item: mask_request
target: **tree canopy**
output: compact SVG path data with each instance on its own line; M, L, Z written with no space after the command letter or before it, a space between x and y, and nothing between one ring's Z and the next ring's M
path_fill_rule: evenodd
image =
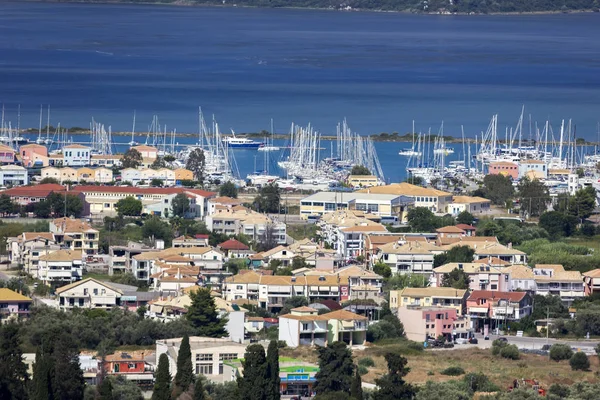
M129 168L133 168L135 169L142 165L143 161L143 157L139 151L133 148L131 148L126 151L121 160L121 165L123 169Z
M434 268L449 263L460 263L473 262L475 250L467 245L463 245L459 246L454 246L449 250L445 252L438 254L434 256Z
M219 196L226 196L232 198L237 198L238 196L238 190L236 186L233 182L229 181L227 181L220 186L219 191Z
M178 217L185 218L189 214L190 210L190 201L188 197L183 193L179 193L173 198L172 203L172 215Z
M132 196L128 196L123 199L121 199L115 204L115 208L116 208L119 215L130 216L138 216L142 213L143 206L141 201L136 199Z
M432 232L440 226L438 218L434 215L432 211L424 207L416 207L411 209L410 209L407 216L407 220L412 232Z
M210 288L199 288L189 293L191 303L186 314L186 318L196 330L197 335L201 336L219 338L228 335L225 327L227 320L226 316L220 317L216 309L214 299L210 294Z
M159 356L157 369L152 397L152 400L171 400L171 376L169 370L169 362L168 357L165 352Z
M267 400L267 394L270 392L269 387L269 380L267 374L267 362L263 346L259 344L251 344L246 350L242 363L243 371L243 375L238 378L238 387L241 400Z
M23 361L23 353L21 349L21 343L19 335L19 325L13 322L4 324L0 323L0 399L27 400L27 386L29 378L26 364Z
M568 204L568 213L573 216L579 219L585 219L590 217L596 206L596 189L592 186L588 186L584 188L577 191L574 196L571 197Z
M186 169L190 170L193 174L195 179L202 184L204 181L204 174L206 161L204 151L199 148L195 148L189 155L186 164Z
M532 216L540 216L543 212L547 210L547 206L550 201L550 197L548 187L544 183L537 179L531 180L525 177L520 180L518 187L518 194L521 207L521 214L531 217Z
M375 400L411 400L417 391L409 384L405 382L404 377L408 374L410 370L407 366L408 360L396 353L389 353L385 355L388 366L388 373L375 380L378 388L373 394L372 398Z
M493 204L500 205L505 205L506 201L514 197L514 188L510 177L499 174L491 174L485 176L483 181L484 185L481 194L486 198L492 201Z
M350 175L371 175L371 171L369 169L362 165L354 165L351 170Z
M259 195L254 199L254 204L258 212L265 213L278 213L280 209L280 197L281 189L275 183L271 183L264 186L259 190Z
M472 214L465 210L458 214L456 221L457 223L471 225L473 222L475 218Z
M455 268L449 273L443 275L441 286L444 287L451 287L455 289L466 290L464 289L469 289L470 279L468 275L461 269Z
M326 347L317 347L319 370L315 376L316 380L314 388L318 396L324 394L331 392L349 392L352 384L354 368L351 351L344 342L337 341Z

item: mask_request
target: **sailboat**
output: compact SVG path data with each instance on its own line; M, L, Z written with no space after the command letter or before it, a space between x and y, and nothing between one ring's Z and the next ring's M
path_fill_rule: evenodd
M128 146L137 146L139 143L134 140L135 134L135 133L136 114L134 110L133 123L133 124L131 136L131 140L128 144L130 145Z
M264 145L259 147L257 151L279 151L281 147L274 146L273 143L273 138L272 138L274 133L273 128L273 121L271 118L271 143L269 146L269 142L268 138L269 137L265 138L265 143Z
M401 156L414 157L419 157L423 154L420 152L415 150L415 126L414 121L413 119L412 140L412 147L409 149L405 149L401 150L398 154Z

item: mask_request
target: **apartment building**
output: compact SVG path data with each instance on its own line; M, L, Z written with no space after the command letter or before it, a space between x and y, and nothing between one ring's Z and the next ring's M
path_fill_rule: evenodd
M533 269L526 265L514 265L501 268L502 272L509 274L510 280L510 290L515 291L524 291L533 294L536 292L536 286L535 277Z
M363 345L366 340L366 335L368 318L345 310L339 310L319 315L316 309L308 307L300 307L291 310L291 313L279 317L279 341L285 341L288 347L297 347L302 345L315 346L325 346L337 341L342 341L351 346L356 345Z
M466 308L466 302L468 295L468 290L464 290L442 287L427 287L423 288L407 288L400 290L394 290L390 291L390 300L389 305L391 309L414 307L437 307L452 308L456 310L456 315L464 315Z
M453 243L441 247L441 251L447 251L456 246L470 246L474 251L474 260L478 260L486 258L496 258L506 262L512 265L517 264L527 264L527 257L526 253L513 248L511 244L507 245L500 244L494 236L490 238L474 236L470 237L466 236Z
M494 162L490 163L488 168L489 174L498 175L510 176L513 180L517 180L519 176L519 166L515 163L510 162L506 161L501 161L499 162Z
M480 331L487 335L490 329L505 327L511 321L517 321L526 316L531 315L533 307L533 301L530 295L525 292L512 292L481 290L473 290L467 300L467 312L471 319L473 329Z
M399 308L397 312L398 317L405 328L406 337L410 340L421 342L443 336L450 340L457 338L465 338L469 337L471 330L469 317L458 314L456 308L450 307L422 306L410 306Z
M0 164L13 164L15 161L15 150L8 146L4 145L0 145Z
M109 269L108 274L111 276L131 272L132 270L132 262L134 256L145 252L157 251L157 248L152 248L136 242L128 242L127 246L109 246Z
M449 273L456 269L464 271L468 276L470 280L469 289L474 290L505 291L510 291L510 275L502 270L487 265L483 265L476 263L448 263L434 269L431 281L431 286L436 287L441 287L443 281L444 275Z
M583 273L584 287L584 291L586 295L591 295L595 293L600 293L600 269L595 269L590 271Z
M193 237L184 235L173 239L172 244L172 248L179 248L202 247L209 247L209 234L197 234Z
M27 168L43 166L47 166L49 164L48 155L48 151L46 147L42 145L36 144L28 144L19 147L19 151L22 165Z
M106 167L110 169L114 167L121 167L121 162L123 155L121 154L113 154L97 155L93 154L91 157L91 165L94 166Z
M66 167L61 168L57 167L49 166L41 170L41 179L50 178L56 179L59 183L70 182L106 183L113 181L113 174L112 170L104 167L95 168L83 167L75 169L76 168Z
M558 264L536 264L533 269L534 279L536 286L536 295L554 295L559 296L564 304L569 307L575 300L580 299L586 296L584 285L584 278L579 271L566 271L562 265Z
M7 238L7 248L9 252L9 259L12 265L21 265L27 273L33 276L37 276L39 257L61 249L61 247L57 242L53 234L49 232L25 232L17 237Z
M15 165L2 165L0 168L0 185L5 186L20 186L27 185L29 181L28 177L28 173L27 169L21 166Z
M486 214L490 212L491 206L491 201L487 199L481 197L461 196L453 196L451 203L447 205L447 212L452 215L456 216L462 212L466 211L474 215Z
M121 180L124 182L130 182L134 185L138 185L142 183L149 184L152 180L157 179L162 181L164 186L174 186L177 182L177 175L182 176L187 176L186 172L192 173L193 172L183 169L179 169L178 173L177 171L166 168L156 169L149 168L141 169L128 168L121 171Z
M544 161L538 160L521 160L519 164L519 170L518 168L519 175L519 179L527 178L532 179L544 179L548 177L548 170L546 165Z
M396 183L382 186L378 186L360 190L359 193L387 194L390 195L404 196L413 200L414 202L413 207L423 207L428 209L435 213L445 213L447 209L447 205L452 203L452 194L431 188L427 188L403 182L404 183Z
M142 202L145 212L149 211L157 216L172 215L172 207L171 202L175 195L182 193L188 195L191 204L189 211L191 217L204 218L206 210L206 200L214 195L214 193L198 189L192 189L175 187L161 188L144 188L121 186L90 186L82 185L77 187L77 191L83 194L87 203L89 204L89 210L91 215L116 215L117 211L115 206L118 201L130 196Z
M75 282L57 289L56 294L59 299L59 308L63 310L70 310L74 308L85 308L89 309L94 308L108 309L120 306L120 300L123 295L123 291L104 282L92 278L88 278L81 281Z
M81 220L64 217L50 221L50 232L53 233L57 244L67 247L75 251L82 251L84 255L93 255L98 254L99 246L99 231L91 227L89 223Z
M81 280L83 267L83 259L84 255L81 250L59 250L39 257L39 261L37 273L37 278L45 284L55 287Z
M349 175L346 181L347 184L353 188L363 188L381 185L382 183L376 176L372 175Z
M106 355L102 361L102 367L107 375L116 376L122 376L127 380L135 382L141 388L145 390L152 390L154 379L154 369L148 360L157 360L152 351L135 351L133 352L117 352L113 354Z
M252 240L257 241L263 240L265 236L270 236L275 243L280 244L286 244L286 225L266 215L255 212L244 207L239 206L231 209L215 213L206 217L206 222L207 228L211 231L231 236L239 234L243 234Z
M400 241L380 245L377 251L373 256L373 262L382 262L389 266L393 274L422 274L427 280L433 271L434 251L439 248L433 244L423 241L408 241L402 240Z
M26 205L39 202L46 199L53 192L64 193L65 187L58 184L39 184L39 185L23 187L15 187L2 191L1 194L5 194L9 196L12 201L20 205Z

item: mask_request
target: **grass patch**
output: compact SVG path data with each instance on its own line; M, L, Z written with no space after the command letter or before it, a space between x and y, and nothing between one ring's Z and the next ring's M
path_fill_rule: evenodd
M110 276L107 274L99 273L95 272L91 272L89 273L87 272L83 274L83 279L92 278L101 281L110 281Z
M317 228L316 224L287 224L287 228L286 230L287 234L295 240L301 240L307 238L313 238L316 234Z

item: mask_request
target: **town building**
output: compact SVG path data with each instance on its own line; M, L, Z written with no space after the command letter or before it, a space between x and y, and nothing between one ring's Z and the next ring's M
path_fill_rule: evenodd
M235 381L236 377L236 369L228 365L234 360L243 359L246 349L246 345L228 339L212 338L193 336L189 338L192 358L193 370L194 374L201 374L211 381L220 382ZM158 359L162 354L166 354L169 360L169 368L171 376L177 375L177 357L181 344L182 338L172 338L174 339L156 340L156 358Z
M13 164L15 161L15 150L8 146L4 145L0 145L0 164Z
M0 168L0 186L20 186L27 185L29 182L27 169L21 166L15 165L2 165Z
M503 273L509 274L510 283L509 287L511 291L523 291L532 294L536 293L536 286L535 277L533 269L526 265L513 265L502 268L500 268Z
M25 232L17 237L7 238L7 248L9 251L9 260L12 265L21 266L29 274L33 276L37 276L39 257L61 249L61 246L57 242L53 234L48 232Z
M183 235L172 240L172 248L181 248L204 247L209 247L209 234L197 234L192 237Z
M419 306L410 306L408 307L402 307L397 310L397 316L404 326L407 339L419 342L425 341L429 339L436 339L440 336L444 336L446 339L451 341L457 338L465 338L469 337L471 330L469 317L458 314L456 309L451 307Z
M2 191L1 194L5 194L9 196L12 201L20 205L26 205L39 202L46 199L53 192L64 193L65 187L58 184L39 184L34 186L20 187L15 187Z
M344 310L339 310L319 315L316 309L308 307L300 307L291 310L290 314L283 315L279 317L279 340L286 342L287 346L292 347L297 347L301 345L318 346L325 346L337 341L342 341L351 346L356 345L363 345L366 340L367 323L368 319L366 317Z
M64 217L50 221L50 232L53 233L57 244L67 247L75 251L82 251L84 255L91 256L99 253L99 231L93 228L88 222L81 220Z
M472 328L486 335L491 331L501 327L505 329L511 321L517 321L526 316L531 315L533 306L533 302L531 296L525 292L513 292L482 290L473 290L467 300L467 312L471 319Z
M233 238L221 243L217 247L223 252L227 258L247 258L256 253L253 251L251 251L249 247L243 243Z
M117 352L113 354L106 355L102 361L103 363L102 367L107 375L124 377L126 380L134 382L143 390L152 390L154 381L154 368L150 361L156 359L152 351L129 351L127 352Z
M435 213L445 213L447 209L447 205L452 202L452 194L431 188L427 188L403 182L404 183L395 183L388 185L369 188L360 190L359 193L389 194L408 197L414 200L413 207L423 207L428 209Z
M584 291L586 295L591 295L595 293L600 293L600 269L595 269L590 271L583 273L584 287Z
M243 234L251 240L260 241L267 237L277 244L286 244L287 240L286 233L286 225L268 216L268 215L255 212L244 207L235 207L230 210L215 213L206 217L206 224L208 229L213 232L223 234L230 236Z
M109 284L92 278L88 278L59 288L56 291L59 301L59 308L63 310L70 310L74 308L97 308L108 309L120 306L120 299L123 294L121 290L113 287Z
M422 241L404 241L399 241L380 245L374 257L373 262L382 262L389 266L393 274L421 274L428 280L433 271L434 254L433 251L438 248L433 244Z
M382 183L377 176L371 175L349 175L346 182L350 187L355 188L363 188L381 185Z
M517 180L519 177L519 166L515 163L510 162L506 161L500 161L498 162L493 162L489 164L488 170L488 174L495 175L500 175L509 176L513 180Z
M211 198L208 200L207 211L207 215L212 215L219 212L230 211L235 207L243 205L243 200L233 198L225 196L220 196L218 197Z
M441 287L443 281L444 275L449 273L456 269L461 270L470 278L469 290L475 290L504 291L510 291L510 275L502 270L487 265L483 265L476 263L448 263L434 269L431 281L431 286L436 287Z
M566 271L562 265L558 264L536 264L533 269L537 295L555 295L560 297L562 302L569 308L575 300L580 299L586 296L584 285L584 278L580 271Z
M545 162L540 160L535 160L521 160L519 164L519 179L527 178L532 180L535 179L546 179L548 176L548 172L547 167Z
M63 165L66 166L75 167L86 166L91 164L91 148L89 147L76 144L72 144L63 147L62 151L63 157Z
M105 167L111 169L114 167L121 167L121 162L123 155L121 154L107 154L101 155L93 154L91 157L91 165L95 167Z
M19 151L22 165L27 168L49 166L48 151L46 146L38 144L28 144L26 145L20 146Z
M407 288L400 290L392 290L389 295L390 297L389 305L391 309L411 307L438 307L451 308L455 309L457 315L464 315L466 308L466 300L468 296L468 290L463 290L444 287L426 287L422 288Z
M0 323L1 323L8 319L17 319L29 316L32 299L28 297L7 288L0 288Z
M37 274L37 278L45 284L57 287L80 280L82 279L83 259L84 256L80 250L59 250L39 257L39 261Z
M447 205L447 212L452 215L456 216L465 211L470 213L474 215L485 214L489 213L491 205L491 201L487 199L481 197L461 196L452 196L452 202Z

